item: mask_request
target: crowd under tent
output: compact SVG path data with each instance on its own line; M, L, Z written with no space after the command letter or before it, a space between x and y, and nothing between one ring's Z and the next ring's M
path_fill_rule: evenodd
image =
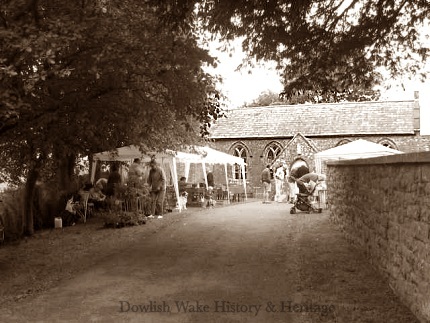
M91 174L91 182L94 183L95 177L96 163L101 162L118 161L131 163L135 158L139 158L142 163L149 163L154 157L160 165L166 171L166 176L170 174L170 181L173 185L177 200L179 200L178 178L177 169L177 163L184 163L185 167L185 177L188 178L190 164L198 164L202 165L203 176L205 179L206 189L208 186L206 175L206 164L224 164L225 168L227 192L229 191L228 184L228 178L227 165L239 165L244 179L245 171L245 163L242 158L230 155L208 147L193 146L192 149L196 153L191 153L169 150L159 153L143 153L138 146L131 145L104 152L97 153L93 155L93 162ZM246 181L243 180L244 193L246 198Z
M402 153L401 151L390 148L376 143L361 139L359 139L349 143L326 150L315 154L315 166L317 174L323 172L324 165L327 161L340 160L348 160L374 157L398 154Z

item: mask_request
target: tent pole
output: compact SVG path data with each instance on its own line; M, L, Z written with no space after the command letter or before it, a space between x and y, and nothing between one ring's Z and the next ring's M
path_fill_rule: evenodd
M245 168L244 164L241 164L240 167L241 167L242 179L244 189L245 197L245 202L247 199L246 182L245 173Z
M186 161L188 162L185 162L184 177L185 177L187 182L188 182L189 175L190 169L190 162Z
M225 172L226 183L227 193L227 197L228 199L227 204L230 204L230 194L229 187L228 178L228 174L227 163L224 164Z
M92 164L91 175L91 182L94 186L95 176L96 168L97 164L97 160L93 160Z
M202 165L203 175L205 183L206 189L208 189L208 185L206 173L206 166L204 161L202 161Z
M179 212L183 211L182 210L182 206L180 202L179 190L178 185L177 177L176 157L173 157L170 162L171 163L170 165L171 175L175 192L176 198L178 204Z

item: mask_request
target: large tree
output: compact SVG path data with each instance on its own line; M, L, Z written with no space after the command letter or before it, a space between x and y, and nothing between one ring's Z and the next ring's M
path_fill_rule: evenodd
M26 178L25 232L29 234L33 231L33 215L32 204L36 180L42 178L54 180L58 192L68 191L77 157L133 143L140 143L143 149L177 148L181 144L196 141L199 135L205 136L212 118L216 118L220 112L214 80L202 70L202 64L212 62L212 58L197 46L197 38L192 32L193 25L180 29L173 26L159 24L153 8L138 0L112 1L87 0L77 2L61 0L2 1L0 33L0 65L0 165L4 171L1 175L17 181Z
M365 94L381 81L381 68L390 72L390 78L404 73L419 78L418 72L429 55L429 47L422 42L421 27L430 19L430 7L427 0L267 0L220 0L216 1L198 0L164 0L160 13L168 21L180 21L189 13L193 14L197 12L202 26L213 34L219 34L228 41L243 36L243 47L250 57L260 60L271 60L276 61L281 72L285 88L283 93L287 98L297 93L301 95L309 93L311 97L318 96L327 100L341 98L354 91L356 97ZM191 11L197 2L198 11Z

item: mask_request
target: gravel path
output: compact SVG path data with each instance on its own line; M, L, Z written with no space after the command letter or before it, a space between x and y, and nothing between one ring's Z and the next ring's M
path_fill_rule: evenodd
M386 283L369 265L364 255L347 243L334 225L329 221L328 214L289 214L289 205L275 203L263 205L260 201L212 209L195 209L191 212L169 214L163 219L155 219L143 226L119 229L100 229L100 220L94 219L88 223L60 231L47 231L17 246L6 246L0 249L0 269L4 273L1 291L1 321L12 322L266 322L418 322L408 309L399 302Z

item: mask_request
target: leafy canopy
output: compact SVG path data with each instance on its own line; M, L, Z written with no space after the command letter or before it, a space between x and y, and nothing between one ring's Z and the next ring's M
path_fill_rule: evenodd
M200 135L207 136L209 123L221 113L218 101L219 96L213 77L202 70L202 63L211 64L213 59L203 50L198 47L192 25L181 29L159 23L153 8L144 1L132 0L118 1L90 0L77 2L62 0L2 0L0 19L0 138L1 164L15 180L24 175L36 161L55 174L58 162L68 156L84 155L133 143L140 143L147 149L177 148L180 144L197 141Z
M173 0L163 2L160 13L166 21L179 21L189 13L198 15L202 27L214 34L218 34L228 41L243 36L243 49L253 58L260 60L271 60L276 61L284 83L284 95L289 98L296 93L302 95L310 91L312 96L335 97L344 93L354 91L356 96L364 94L381 81L381 68L390 72L392 78L404 73L413 77L425 77L418 74L429 54L428 46L420 33L430 17L430 7L427 0L270 0L263 1L251 0L183 1ZM190 10L197 3L195 12Z

